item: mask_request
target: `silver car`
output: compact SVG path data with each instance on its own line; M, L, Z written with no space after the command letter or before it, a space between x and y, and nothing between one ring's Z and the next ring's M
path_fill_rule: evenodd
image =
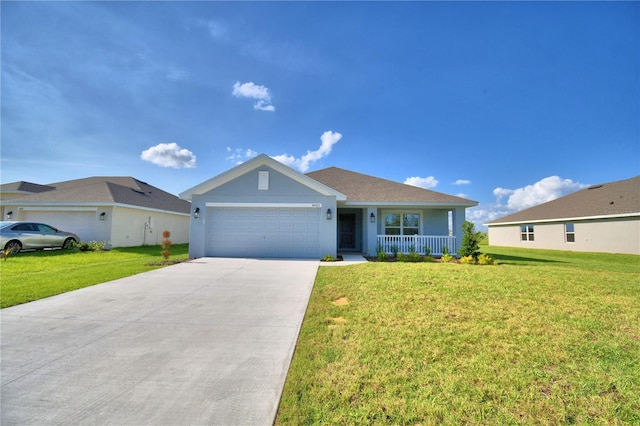
M58 247L65 248L69 248L71 244L79 242L79 237L75 234L68 232L61 231L47 224L33 222L15 221L2 221L0 224L0 245L4 250L11 249L15 252L25 249L38 249Z

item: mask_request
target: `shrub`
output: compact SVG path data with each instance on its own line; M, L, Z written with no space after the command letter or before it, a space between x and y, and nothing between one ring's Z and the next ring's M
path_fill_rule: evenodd
M161 253L165 260L169 260L170 253L169 248L170 248L172 244L171 240L169 240L170 235L170 231L166 230L162 232L163 239L161 245L162 249Z
M420 262L421 258L420 254L414 251L412 252L407 253L409 254L399 253L396 259L400 262Z
M472 255L468 255L470 256L464 256L460 258L460 263L463 264L476 264L476 262Z
M336 261L336 258L330 254L326 254L321 260L321 261L328 262L332 262Z
M387 260L387 254L383 251L378 251L377 256L377 260L382 262Z
M70 248L79 250L80 251L100 251L104 250L108 243L105 241L100 242L93 240L92 241L86 242L73 243Z
M481 265L495 265L498 263L495 259L490 256L486 254L480 254L478 258L478 264Z
M396 245L392 245L390 249L394 256L395 257L397 258L399 250L398 246Z
M475 227L473 223L469 221L465 221L462 225L463 236L462 238L461 245L458 251L458 255L461 257L472 256L475 262L477 262L480 251L479 247L480 233L475 232Z
M452 262L455 258L455 257L447 253L442 255L441 260L444 263L448 263Z

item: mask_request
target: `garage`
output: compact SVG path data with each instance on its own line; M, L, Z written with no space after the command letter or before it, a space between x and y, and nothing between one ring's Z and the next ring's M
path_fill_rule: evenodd
M215 205L215 203L208 203L206 221L205 256L264 258L318 258L320 254L320 238L321 210L320 206L303 205L263 206L244 207Z
M21 220L27 221L38 222L48 224L63 231L72 232L78 235L82 241L88 241L96 239L95 232L96 214L96 210L86 211L40 210L28 210L24 209Z

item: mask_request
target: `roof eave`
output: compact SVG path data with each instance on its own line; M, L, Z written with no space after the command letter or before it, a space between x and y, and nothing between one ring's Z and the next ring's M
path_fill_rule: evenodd
M543 223L556 222L566 222L571 221L592 220L609 219L633 217L637 216L640 217L640 212L633 212L631 213L616 214L604 215L584 216L578 217L569 217L546 219L521 220L517 221L501 222L489 222L482 225L484 226L499 226Z
M137 209L146 211L150 211L181 215L190 216L190 212L182 212L174 210L162 209L155 207L148 207L122 203L109 203L101 202L97 203L85 202L31 202L23 203L17 198L16 202L4 205L14 206L17 208L27 207L28 209L39 208L54 208L59 209L67 207L72 208L84 208L91 207L95 208L104 207L119 207Z
M477 206L479 202L473 202L471 201L467 203L457 202L449 203L451 202L419 202L405 201L401 202L387 201L348 201L344 202L346 206L354 207L358 206L367 207L439 207L463 207L468 208Z

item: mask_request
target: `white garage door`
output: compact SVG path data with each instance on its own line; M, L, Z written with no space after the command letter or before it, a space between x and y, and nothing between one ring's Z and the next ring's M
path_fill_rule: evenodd
M96 239L95 232L96 215L95 211L24 211L22 220L45 223L61 230L77 234L82 241L90 241Z
M320 249L320 208L264 208L208 207L207 211L206 238L206 256L265 258L318 258Z

